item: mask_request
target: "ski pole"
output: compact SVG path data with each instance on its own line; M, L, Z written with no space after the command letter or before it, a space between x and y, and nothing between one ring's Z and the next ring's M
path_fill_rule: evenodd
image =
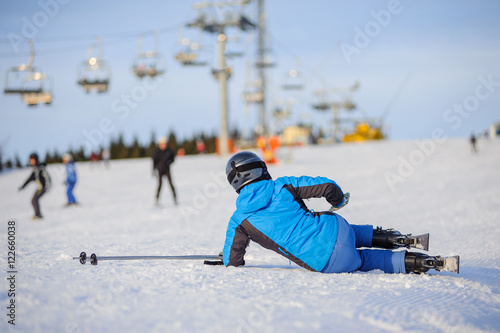
M166 256L103 256L98 258L95 253L92 253L90 257L90 263L93 265L97 265L98 261L123 260L205 260L204 264L213 265L222 265L222 255L188 255ZM87 260L87 254L82 251L79 257L73 257L73 259L78 259L81 264L85 264ZM207 261L209 260L218 260L216 261Z

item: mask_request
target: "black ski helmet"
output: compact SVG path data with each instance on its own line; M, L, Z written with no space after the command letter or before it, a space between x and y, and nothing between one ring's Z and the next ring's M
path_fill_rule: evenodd
M37 153L33 153L31 154L30 154L29 158L32 159L34 159L38 164L39 158Z
M271 177L267 170L266 164L254 153L247 151L242 151L231 157L227 163L226 168L226 174L228 181L238 194L242 188L252 182L260 180L269 180Z

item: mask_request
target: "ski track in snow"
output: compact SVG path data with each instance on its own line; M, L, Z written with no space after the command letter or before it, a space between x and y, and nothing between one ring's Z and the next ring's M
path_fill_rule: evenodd
M0 322L0 332L401 332L500 332L500 261L498 257L500 232L500 141L479 141L479 154L472 155L466 139L450 139L434 148L402 183L395 184L393 192L384 177L386 172L397 174L402 158L407 159L420 148L412 141L392 141L317 147L282 148L279 153L282 163L269 167L272 176L296 175L327 176L351 193L351 203L339 212L351 223L380 225L415 234L430 232L430 254L461 255L460 275L435 271L422 275L388 275L380 271L329 275L309 272L251 242L245 258L248 265L239 269L205 265L196 261L105 261L96 266L82 265L71 258L83 251L100 255L162 255L217 254L222 250L227 222L233 211L236 195L225 181L224 170L226 159L211 155L177 158L172 170L179 197L179 207L174 207L168 185L162 191L161 206L154 206L155 179L151 175L150 159L112 161L109 169L77 162L79 180L74 193L81 205L65 208L64 169L62 165L49 165L53 187L41 200L43 221L31 222L32 210L30 203L34 188L33 183L18 194L17 189L29 175L29 169L0 174L0 240L4 281L0 301L3 311ZM16 327L8 324L6 223L15 219L17 228ZM316 199L305 202L315 210L328 209L326 202Z

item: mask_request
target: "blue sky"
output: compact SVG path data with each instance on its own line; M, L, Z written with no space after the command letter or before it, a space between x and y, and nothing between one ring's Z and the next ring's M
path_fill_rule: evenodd
M288 1L266 0L269 53L277 65L268 71L268 112L283 101L295 100L289 123L306 122L329 131L330 113L318 113L309 106L316 101L315 90L329 91L329 100L339 100L341 95L334 87L346 88L359 81L361 87L350 96L358 108L351 113L342 113L344 118L381 117L400 87L404 87L384 120L390 139L418 139L431 137L436 129L441 130L449 137L465 137L488 128L491 123L500 121L500 3L496 1ZM136 135L142 143L149 142L152 130L162 136L173 128L179 137L191 137L194 132L217 132L219 117L218 85L209 72L215 64L215 36L184 27L182 36L203 41L204 53L210 66L187 69L175 61L181 26L197 17L197 12L192 6L195 1L143 1L139 2L111 1L40 0L36 1L0 1L0 74L28 60L27 43L20 43L11 36L33 37L36 51L34 66L51 76L54 84L52 105L27 108L18 96L0 95L0 143L6 158L13 158L16 152L23 159L32 151L43 153L57 149L61 154L69 147L95 147L96 142L105 145L121 132L129 143ZM234 72L229 84L230 127L237 127L244 132L252 129L258 120L254 106L246 107L241 97L248 77L248 67L254 60L256 35L230 29L226 35L239 38L245 57L228 61ZM78 67L87 57L88 49L98 35L102 36L105 61L112 69L110 91L105 94L87 94L76 84ZM146 83L132 76L131 66L137 51L138 35L159 29L159 51L166 61L167 73L160 82ZM306 84L300 92L283 91L281 86L288 70L297 66ZM144 35L143 50L153 49L153 39ZM255 19L256 5L251 3L244 12L248 16ZM126 96L135 96L131 103L126 104ZM31 23L37 30L28 30Z

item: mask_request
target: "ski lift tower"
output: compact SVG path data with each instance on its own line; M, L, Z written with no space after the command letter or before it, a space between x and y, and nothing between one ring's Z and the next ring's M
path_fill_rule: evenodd
M188 23L186 27L195 27L206 32L217 34L217 68L211 71L219 81L219 90L220 110L219 151L221 155L227 155L229 152L229 143L227 85L227 81L231 73L230 69L226 65L225 53L226 43L226 37L225 32L227 27L232 27L240 29L244 31L252 30L257 26L243 15L243 10L246 5L250 3L250 0L235 0L233 1L221 1L198 3L193 4L193 8L199 11L199 17L192 22ZM216 9L215 15L207 15L212 9Z

